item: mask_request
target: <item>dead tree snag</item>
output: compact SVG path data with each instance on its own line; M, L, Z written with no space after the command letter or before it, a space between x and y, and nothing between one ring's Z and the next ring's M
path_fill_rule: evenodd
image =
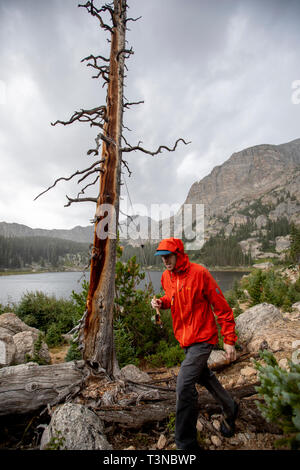
M60 177L48 188L37 196L36 199L56 185L61 180L67 181L79 175L78 184L84 181L88 183L78 192L77 197L67 197L67 207L76 202L96 202L96 215L93 221L95 225L94 237L90 268L90 285L85 313L78 327L80 347L83 353L83 358L92 365L99 366L107 372L108 376L113 377L118 373L118 366L114 351L113 328L113 314L114 298L116 251L121 177L121 169L122 165L126 168L131 176L127 161L122 159L122 153L138 151L154 156L166 150L171 152L175 151L179 142L187 144L184 139L179 138L171 148L161 144L156 151L147 150L140 146L140 142L134 146L127 142L122 133L126 127L123 123L123 112L132 106L143 103L143 101L129 101L123 96L125 62L134 52L126 43L127 22L131 21L135 22L140 18L127 18L127 0L115 0L111 3L96 8L96 0L91 0L79 5L99 21L99 26L109 34L110 52L110 57L90 55L81 60L97 72L92 78L101 78L107 87L106 103L91 109L82 109L73 113L69 120L65 121L58 120L51 125L67 125L77 122L83 122L100 129L96 139L96 147L87 151L88 156L98 158L101 143L102 158L83 170L78 170L69 177ZM100 189L97 197L81 197L87 188L100 181ZM112 215L115 222L113 233L109 233L107 226L107 220ZM122 137L127 147L121 148ZM91 183L87 178L97 176ZM109 206L109 210L103 209ZM104 18L108 17L109 21Z

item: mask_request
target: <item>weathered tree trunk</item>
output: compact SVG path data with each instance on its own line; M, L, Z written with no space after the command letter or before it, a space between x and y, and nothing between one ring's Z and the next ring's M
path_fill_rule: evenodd
M83 328L83 357L87 360L100 363L102 368L106 370L109 376L113 376L118 369L114 350L113 331L113 315L116 253L116 234L118 221L121 165L121 145L123 110L123 86L126 22L126 0L114 0L113 23L111 38L111 48L106 113L103 136L102 156L104 160L100 182L100 194L97 206L93 253L91 262L90 285L87 302L87 311ZM112 226L115 233L106 233L106 239L103 236L108 218L102 204L110 204L110 215L115 217L115 224L109 225L108 231Z
M43 406L47 406L62 400L68 395L74 393L79 390L83 379L83 373L84 361L73 361L66 363L42 366L33 363L7 367L0 369L0 416L29 413L38 409Z

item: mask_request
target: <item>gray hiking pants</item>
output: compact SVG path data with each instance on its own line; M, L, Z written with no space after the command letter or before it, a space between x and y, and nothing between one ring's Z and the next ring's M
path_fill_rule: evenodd
M176 411L175 434L175 441L178 449L187 449L197 443L197 433L196 426L198 415L197 403L198 395L195 385L197 383L204 386L221 406L223 411L228 416L233 415L234 402L231 396L223 387L214 374L207 366L207 361L213 348L212 344L204 342L200 343L196 343L184 349L186 356L182 364L177 378L176 393Z

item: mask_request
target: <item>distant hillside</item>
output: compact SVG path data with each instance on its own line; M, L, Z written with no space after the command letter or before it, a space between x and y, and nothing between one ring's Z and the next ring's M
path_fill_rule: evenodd
M63 240L55 238L41 237L6 237L0 236L0 269L24 269L43 268L47 269L58 268L78 268L87 266L89 257L89 248L87 243L78 243L68 240Z
M34 229L25 225L14 223L0 222L0 236L7 237L44 237L61 239L68 240L81 243L93 243L93 234L94 226L92 225L84 227L80 226L77 226L71 229L52 229L52 230L36 228Z

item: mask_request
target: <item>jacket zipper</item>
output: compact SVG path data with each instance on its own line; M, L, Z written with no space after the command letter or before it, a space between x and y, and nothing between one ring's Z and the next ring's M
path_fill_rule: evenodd
M180 298L179 281L179 277L177 277L177 289L178 297L178 301L180 312L181 319L183 327L183 334L182 343L184 346L185 336L185 325L183 321L182 311Z

